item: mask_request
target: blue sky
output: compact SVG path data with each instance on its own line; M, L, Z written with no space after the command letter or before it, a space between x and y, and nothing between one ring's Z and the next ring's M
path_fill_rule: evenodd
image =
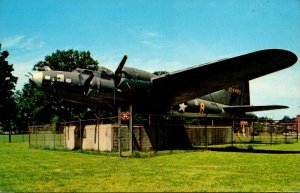
M17 89L22 89L23 84L29 80L25 76L39 60L43 60L46 55L50 55L58 49L62 50L73 49L84 51L89 50L94 58L102 65L114 70L125 53L129 55L127 66L139 68L153 72L159 70L173 71L199 64L248 53L261 49L276 48L291 50L300 58L300 2L296 0L206 0L177 0L147 0L47 0L0 0L0 40L3 50L8 50L10 54L8 61L14 65L15 70L14 74L19 77ZM252 105L278 104L290 106L289 110L267 111L256 114L260 116L266 116L276 119L280 119L285 115L293 117L300 113L300 65L298 61L293 67L257 79L250 82L251 90L251 101Z

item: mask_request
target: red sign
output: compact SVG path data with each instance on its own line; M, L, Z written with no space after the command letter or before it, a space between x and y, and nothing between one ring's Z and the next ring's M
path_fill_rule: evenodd
M125 112L121 112L120 114L121 120L126 121L128 121L129 120L131 115L129 111Z
M240 126L247 126L248 124L248 122L246 121L240 121Z

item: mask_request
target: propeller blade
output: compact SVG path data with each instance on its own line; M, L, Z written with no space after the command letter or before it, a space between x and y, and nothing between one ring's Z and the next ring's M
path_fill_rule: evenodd
M30 72L27 73L29 74L24 75L29 78L29 82L32 83L33 83L33 74Z
M119 84L121 80L122 74L122 70L128 57L128 56L129 55L125 54L118 67L115 72L114 80L115 84L115 86L116 88Z

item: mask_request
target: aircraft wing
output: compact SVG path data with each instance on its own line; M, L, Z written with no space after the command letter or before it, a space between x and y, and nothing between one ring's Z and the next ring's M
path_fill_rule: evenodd
M214 62L196 66L182 70L173 72L153 79L153 85L158 88L161 93L168 98L170 105L174 105L220 90L239 83L254 79L261 76L286 68L297 62L297 56L293 53L287 50L273 49L267 49L235 57Z
M286 106L276 105L266 105L264 106L233 106L223 107L224 111L230 113L243 113L248 112L263 111L270 110L283 109L290 108Z

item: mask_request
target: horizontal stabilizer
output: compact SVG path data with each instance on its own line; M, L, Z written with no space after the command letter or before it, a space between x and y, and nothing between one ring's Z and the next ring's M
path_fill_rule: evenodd
M290 107L279 105L266 105L264 106L235 106L223 107L224 111L230 113L243 113L248 112L263 111L272 110L281 109L285 109Z

